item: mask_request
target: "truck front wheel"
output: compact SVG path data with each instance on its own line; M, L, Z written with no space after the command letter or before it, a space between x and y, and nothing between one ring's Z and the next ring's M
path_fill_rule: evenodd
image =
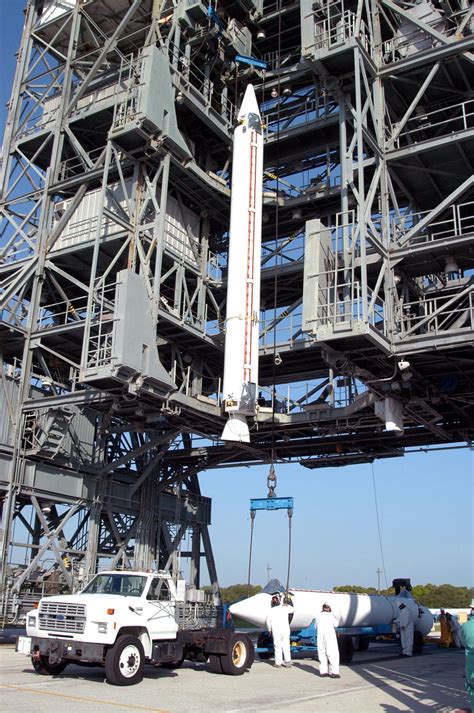
M33 667L38 674L43 675L49 675L53 676L58 675L62 673L66 667L68 662L63 661L55 664L49 664L47 656L40 655L31 659Z
M141 643L135 636L122 636L117 641L114 646L107 651L105 659L105 671L107 679L112 685L125 686L134 685L142 680L144 667L144 651Z
M221 656L221 665L223 673L230 675L241 675L252 666L254 659L254 647L252 642L248 636L237 634L232 634L228 643L228 651L226 655Z

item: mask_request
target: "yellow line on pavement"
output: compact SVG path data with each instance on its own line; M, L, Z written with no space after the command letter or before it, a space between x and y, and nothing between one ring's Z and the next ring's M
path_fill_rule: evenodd
M58 693L25 687L5 684L0 684L0 688L4 688L50 696L71 700L96 703L112 706L126 708L129 710L153 711L155 713L170 713L167 711L162 709L122 703L87 697L77 696L66 694Z

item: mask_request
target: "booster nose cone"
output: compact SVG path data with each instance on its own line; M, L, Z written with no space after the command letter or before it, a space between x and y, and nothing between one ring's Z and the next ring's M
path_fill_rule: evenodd
M233 616L237 616L257 626L264 626L269 612L271 608L271 596L264 593L260 593L247 599L235 603L230 606L229 610Z
M238 121L251 114L257 115L260 119L260 112L253 85L249 84L246 89L244 96L238 115Z

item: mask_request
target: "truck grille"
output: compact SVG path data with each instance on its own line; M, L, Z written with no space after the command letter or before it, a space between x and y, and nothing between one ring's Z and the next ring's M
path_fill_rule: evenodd
M74 633L84 633L86 617L86 605L54 602L44 602L40 604L39 619L39 629L43 630Z

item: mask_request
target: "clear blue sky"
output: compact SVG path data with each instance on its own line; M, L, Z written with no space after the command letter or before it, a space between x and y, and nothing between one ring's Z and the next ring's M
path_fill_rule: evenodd
M382 542L387 580L408 576L415 583L473 585L473 501L473 451L466 449L449 452L420 453L374 463ZM311 471L297 465L277 465L277 495L295 497L291 581L294 587L327 588L341 584L377 585L377 568L382 568L375 508L371 465L364 465ZM247 581L250 527L249 498L266 496L267 466L223 470L203 473L200 477L203 494L213 498L213 516L210 530L221 586ZM268 564L271 568L270 576L286 580L288 545L288 521L285 511L256 514L251 582L265 584ZM23 21L23 0L0 0L0 24L2 55L0 122L3 126L6 116L4 104L9 99L15 63L14 55L19 45Z

